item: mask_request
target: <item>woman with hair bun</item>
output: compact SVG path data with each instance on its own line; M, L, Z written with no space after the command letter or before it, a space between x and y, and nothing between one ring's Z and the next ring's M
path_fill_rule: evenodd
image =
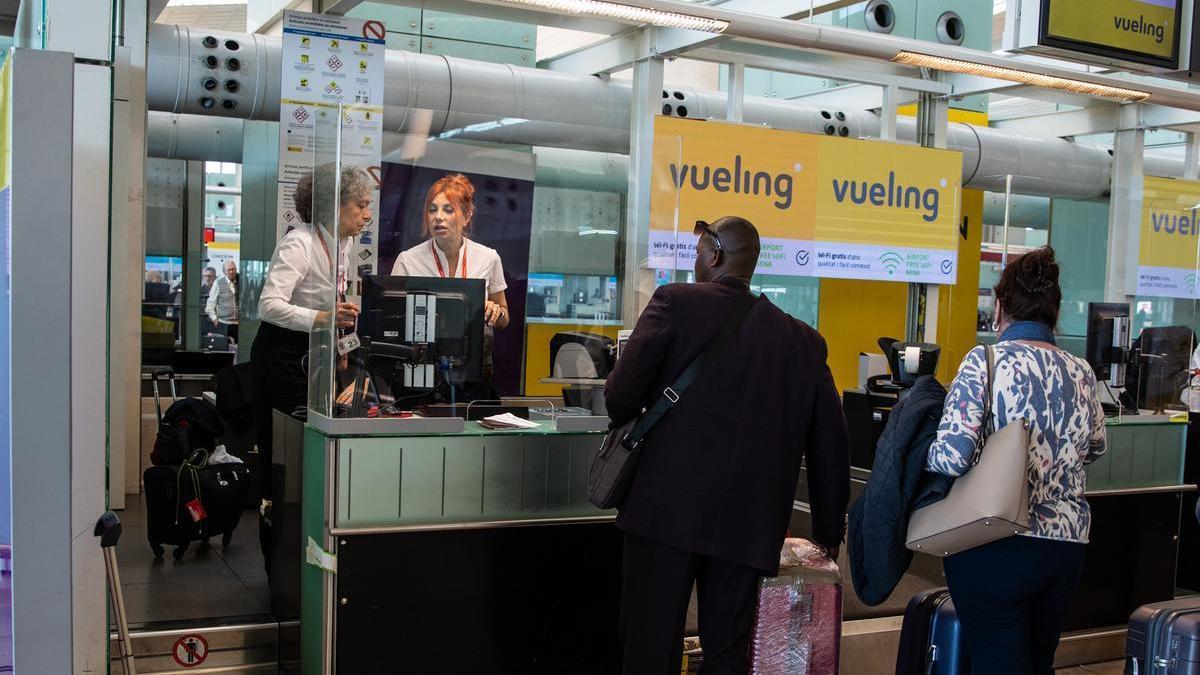
M991 406L995 430L1023 418L1031 424L1031 445L1029 449L1030 531L946 557L944 567L949 590L963 627L975 675L1051 674L1062 620L1078 584L1090 526L1090 508L1084 497L1086 479L1083 467L1098 458L1106 449L1105 421L1094 373L1086 361L1057 347L1054 337L1062 296L1054 250L1045 246L1020 256L1004 269L995 288L997 342L993 348L993 385ZM983 405L988 369L984 347L976 347L965 357L950 388L935 442L930 446L927 469L956 477L968 471L984 425Z
M353 241L371 219L370 205L375 182L364 169L345 165L339 170L332 164L325 164L302 176L295 187L294 204L301 221L277 242L257 306L261 321L251 349L251 363L256 435L261 460L263 496L270 501L272 494L272 412L275 408L289 414L307 402L308 379L300 360L309 352L310 333L336 325L340 328L353 327L359 310L357 304L345 302L346 276ZM313 195L331 195L340 190L337 205ZM331 307L336 285L338 296L336 308ZM336 215L337 231L332 231Z
M475 212L473 200L475 189L470 180L462 174L455 173L442 176L427 191L424 206L424 232L428 239L404 251L397 257L392 270L393 275L404 276L483 279L486 283L485 321L490 328L503 329L509 325L509 311L504 291L507 287L499 254L493 249L468 239L464 234L471 227Z

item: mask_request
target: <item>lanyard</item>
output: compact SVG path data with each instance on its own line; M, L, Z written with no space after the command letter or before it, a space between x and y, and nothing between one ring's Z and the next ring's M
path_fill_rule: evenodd
M328 247L321 234L318 231L316 234L329 263L331 274L335 272L335 266ZM337 272L337 282L339 297L339 301L344 300L345 292L345 277L343 272Z
M460 278L466 278L467 262L467 250L466 241L464 237L463 243L461 247L460 254L462 261ZM434 242L431 240L430 242L432 254L440 277L445 278L446 274L438 256ZM451 270L451 278L453 278L453 270Z

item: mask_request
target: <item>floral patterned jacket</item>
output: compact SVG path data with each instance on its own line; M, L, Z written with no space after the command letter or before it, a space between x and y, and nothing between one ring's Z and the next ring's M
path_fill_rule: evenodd
M1083 467L1106 452L1105 422L1094 373L1086 361L1067 352L1016 341L1004 341L993 346L995 363L992 406L996 430L1023 418L1031 422L1029 478L1031 489L1030 536L1087 543L1090 526L1090 509L1084 497L1086 479ZM929 451L927 466L928 470L957 477L967 471L983 425L982 397L986 386L985 348L977 346L965 357L950 388L936 439Z

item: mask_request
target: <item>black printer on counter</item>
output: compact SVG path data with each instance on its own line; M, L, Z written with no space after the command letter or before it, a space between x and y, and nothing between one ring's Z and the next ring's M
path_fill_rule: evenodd
M878 343L887 360L889 374L869 376L858 388L845 390L842 397L843 409L848 424L851 467L870 470L873 466L876 445L885 426L892 407L905 396L919 376L935 374L940 354L940 346L927 343L906 343L890 338L879 338Z

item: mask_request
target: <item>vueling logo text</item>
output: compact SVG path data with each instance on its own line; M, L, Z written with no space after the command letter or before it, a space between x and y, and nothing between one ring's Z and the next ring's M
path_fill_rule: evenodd
M733 168L702 166L671 163L669 168L676 188L681 188L688 182L696 191L702 191L710 188L718 192L731 192L735 194L749 194L776 197L774 204L780 211L789 208L792 202L793 188L793 177L787 173L772 175L765 171L754 171L743 167L741 154L734 156Z
M1198 227L1196 217L1187 213L1168 213L1152 210L1150 214L1152 227L1155 233L1162 232L1169 234L1177 234L1185 236L1194 236L1200 231Z
M833 179L832 184L834 196L838 203L844 203L847 197L855 204L864 204L869 201L872 206L923 210L922 218L927 222L933 222L937 220L939 212L940 194L937 188L933 187L925 189L913 186L906 187L896 182L895 171L888 173L888 183Z

